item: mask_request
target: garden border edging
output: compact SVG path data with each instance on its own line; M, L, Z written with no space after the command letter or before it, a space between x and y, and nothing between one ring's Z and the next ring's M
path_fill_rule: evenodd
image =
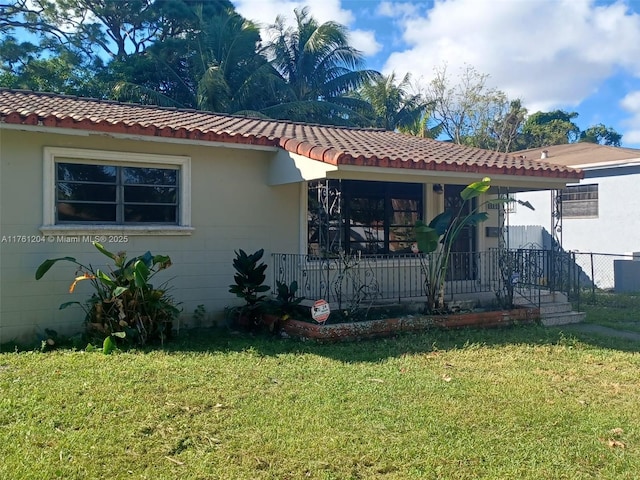
M540 313L538 308L518 308L510 310L466 313L436 316L422 315L411 315L393 318L355 322L330 324L326 325L290 319L285 322L283 326L284 332L291 337L324 342L348 341L369 338L391 336L398 333L423 331L432 328L451 329L468 327L475 328L488 328L532 323L540 319Z

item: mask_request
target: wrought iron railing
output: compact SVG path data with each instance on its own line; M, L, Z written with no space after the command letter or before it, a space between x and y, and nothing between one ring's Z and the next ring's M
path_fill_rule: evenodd
M324 299L340 308L364 307L377 302L400 302L425 296L426 266L438 254L366 255L350 255L344 254L329 258L321 258L316 256L278 253L273 255L274 284L278 281L288 284L296 280L299 287L298 294L309 299ZM450 300L456 296L490 292L511 301L521 298L533 305L540 305L540 291L545 289L566 292L569 296L577 290L577 278L580 270L571 253L532 249L506 250L495 249L483 252L451 254L445 284L445 297Z
M425 282L427 278L425 267L432 259L429 255L415 254L366 256L362 255L339 255L332 258L322 258L306 255L284 254L273 254L274 282L279 281L289 284L295 280L299 286L299 294L311 299L323 298L341 308L348 308L354 304L365 305L379 301L398 302L408 299L425 296ZM469 254L452 253L449 264L445 292L451 299L454 295L494 291L499 281L497 256L494 251Z

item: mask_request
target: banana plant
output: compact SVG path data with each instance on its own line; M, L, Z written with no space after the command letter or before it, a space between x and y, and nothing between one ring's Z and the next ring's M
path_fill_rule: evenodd
M465 227L476 225L487 220L490 216L482 209L489 204L500 204L509 202L514 200L505 198L496 198L490 199L473 208L469 213L465 213L465 207L468 202L480 196L489 190L491 182L490 178L486 177L481 180L470 184L464 188L460 194L462 201L457 211L446 211L439 214L427 224L421 221L417 221L414 228L418 253L426 254L420 256L421 265L425 275L424 288L427 299L426 310L430 313L442 312L445 307L444 301L446 276L450 261L452 248L459 235Z
M40 280L55 264L61 261L70 262L77 266L76 275L69 289L69 293L73 293L78 283L87 280L93 285L93 294L84 304L77 301L66 302L60 305L60 310L73 305L80 305L84 310L86 315L85 319L88 329L105 337L110 337L117 332L122 332L140 344L144 344L150 339L158 338L162 340L170 332L172 321L177 318L180 311L173 300L167 293L165 284L156 288L149 282L156 273L171 266L171 261L168 256L152 254L148 251L144 254L128 260L125 252L112 253L98 242L92 242L96 249L113 261L115 267L107 271L84 264L69 256L45 260L38 268L35 275L36 280Z

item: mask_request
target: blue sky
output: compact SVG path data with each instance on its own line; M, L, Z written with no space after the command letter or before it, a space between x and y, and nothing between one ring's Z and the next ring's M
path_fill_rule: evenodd
M447 71L454 76L466 65L474 67L478 72L489 75L488 84L505 92L511 98L520 98L531 113L559 109L578 112L577 123L582 129L601 122L623 134L622 146L640 149L640 0L612 1L574 0L447 0L430 1L344 0L232 0L240 14L266 27L280 14L291 19L294 8L309 6L311 14L320 21L334 20L350 28L352 44L366 54L367 66L387 74L394 72L400 77L409 72L416 83L426 85L433 76L434 68L447 64Z

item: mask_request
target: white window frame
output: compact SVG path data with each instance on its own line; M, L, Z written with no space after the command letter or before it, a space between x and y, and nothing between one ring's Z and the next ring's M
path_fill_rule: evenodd
M180 156L83 149L52 147L44 147L43 174L43 224L40 228L41 232L48 235L103 235L116 234L139 235L190 235L194 229L191 226L191 158L187 156ZM160 168L168 166L176 167L180 170L179 181L179 225L165 225L81 224L56 224L55 206L56 184L56 165L58 161L87 164L140 167L156 167Z

